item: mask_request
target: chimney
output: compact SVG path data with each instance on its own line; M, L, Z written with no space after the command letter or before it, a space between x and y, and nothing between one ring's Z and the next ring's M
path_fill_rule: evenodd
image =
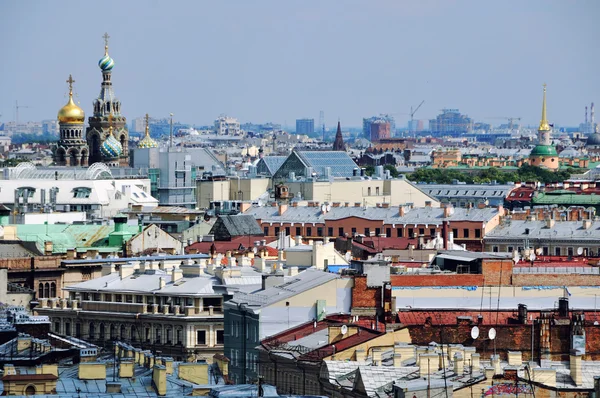
M297 276L298 274L298 268L297 266L293 266L288 268L289 275L290 277Z
M452 205L447 205L447 206L443 208L443 214L444 218L448 218L449 217L454 213L454 209Z
M454 372L458 375L463 375L464 371L464 361L463 354L460 352L456 352L454 355Z
M302 236L300 235L296 235L295 238L295 242L296 246L301 245L302 243Z
M102 271L101 275L104 276L110 275L111 273L115 272L115 267L114 263L110 262L108 263L106 263L102 264Z
M498 354L495 354L490 356L491 362L491 364L494 370L494 374L498 375L501 374L502 374L502 370L500 362L500 358Z
M592 225L593 220L585 219L583 221L583 229L585 230L589 229Z
M250 209L251 205L252 204L248 202L244 202L240 204L240 213L243 213Z
M53 242L51 241L45 241L44 244L44 255L49 256L51 256L53 252Z
M478 353L475 353L471 354L471 367L472 373L475 373L480 371L480 354Z
M128 263L121 264L119 270L119 275L121 280L133 274L134 270L133 264L132 264L128 262Z
M427 207L431 208L432 206L432 202L430 201L425 201L425 207Z
M570 353L570 369L571 377L576 386L582 386L582 354L579 350L573 349Z
M286 204L279 204L279 209L278 213L280 217L281 216L287 211L288 207L288 205Z
M183 276L182 270L181 269L174 266L172 270L171 271L171 281L174 282L182 278Z
M547 217L545 221L546 221L546 227L549 229L553 228L555 224L555 220L553 218Z
M508 362L509 366L521 366L523 361L522 360L522 352L520 351L508 351Z

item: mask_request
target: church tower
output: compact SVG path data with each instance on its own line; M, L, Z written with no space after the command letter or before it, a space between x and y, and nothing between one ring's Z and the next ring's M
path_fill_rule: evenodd
M69 99L66 105L61 108L58 113L57 118L59 122L60 138L54 150L54 161L57 166L87 166L89 150L84 135L84 128L85 116L84 112L73 100L73 84L75 81L70 74L67 82L69 85Z
M98 64L102 72L102 80L100 95L94 100L93 107L93 115L88 118L89 126L86 133L86 138L89 149L89 163L104 162L117 166L126 167L129 165L129 157L128 144L129 136L125 118L121 113L121 102L115 97L111 80L111 76L114 65L114 60L108 55L108 41L109 37L106 33L103 37L105 41L105 55L99 60ZM116 159L113 157L113 153L109 151L111 157L107 157L103 151L103 143L111 137L120 144L121 151ZM113 139L107 147L115 147ZM112 129L112 135L108 132Z
M340 121L338 120L337 130L335 138L333 145L333 151L346 151L346 149L343 140Z
M551 131L551 127L547 120L546 109L546 86L544 83L543 90L543 94L542 115L538 131L538 144L531 152L529 158L531 165L556 170L559 168L558 154L555 148L551 143L550 137Z

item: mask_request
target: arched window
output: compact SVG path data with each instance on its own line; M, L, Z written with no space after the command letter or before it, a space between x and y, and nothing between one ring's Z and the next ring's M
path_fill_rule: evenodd
M95 337L95 326L93 322L90 322L89 327L89 337L90 339L94 339Z
M38 298L44 298L44 287L43 283L39 283L38 290Z
M132 325L130 329L130 340L133 342L137 341L136 340L136 329L134 325Z
M120 335L120 339L122 340L126 340L126 329L125 325L121 325Z
M30 385L26 387L25 391L25 395L29 396L36 395L36 391L35 386L31 385Z
M117 339L116 338L116 328L114 324L111 324L110 329L110 336L111 340Z
M50 285L47 281L44 285L44 297L49 298L50 296Z

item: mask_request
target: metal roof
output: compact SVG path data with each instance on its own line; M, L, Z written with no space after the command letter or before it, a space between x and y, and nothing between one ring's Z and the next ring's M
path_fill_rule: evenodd
M319 207L290 207L280 216L278 207L261 207L254 205L243 214L251 215L262 222L283 223L323 223L327 220L337 220L352 217L374 220L380 220L385 224L393 224L404 225L411 224L418 225L427 224L436 225L441 224L444 220L457 221L478 221L487 222L499 213L495 208L475 208L469 209L455 208L449 217L444 218L444 209L431 207L417 208L410 209L406 208L405 216L400 216L398 207L379 208L375 207L333 207L324 214Z
M550 192L545 193L539 193L532 198L532 203L535 205L556 204L567 205L571 204L595 206L600 205L600 195L592 194L578 194L570 193Z
M499 241L507 241L518 240L522 243L525 239L529 240L542 239L562 241L566 240L593 241L589 243L598 243L600 238L600 222L596 221L591 221L590 227L584 230L582 221L555 221L554 226L548 227L545 221L512 220L498 226L485 235L484 242Z
M241 292L234 295L233 299L227 303L234 305L238 303L246 304L253 309L258 309L263 308L309 290L333 280L340 279L339 275L330 273L310 268L292 277L285 277L283 283L251 294Z
M287 156L266 156L259 160L256 166L260 169L261 165L262 166L267 169L268 173L272 176L281 166L287 158Z
M475 198L499 198L506 197L511 190L515 188L515 186L511 184L496 185L474 184L417 184L417 187L421 190L430 195L438 198L443 197L462 197L474 199Z

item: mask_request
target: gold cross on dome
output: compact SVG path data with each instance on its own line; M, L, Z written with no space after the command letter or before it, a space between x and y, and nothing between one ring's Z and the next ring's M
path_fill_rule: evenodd
M107 55L108 51L108 41L110 37L106 31L105 34L102 36L105 42L105 52Z
M72 94L72 90L73 84L75 81L72 77L71 73L69 76L69 79L66 81L69 85L69 89L70 95Z

